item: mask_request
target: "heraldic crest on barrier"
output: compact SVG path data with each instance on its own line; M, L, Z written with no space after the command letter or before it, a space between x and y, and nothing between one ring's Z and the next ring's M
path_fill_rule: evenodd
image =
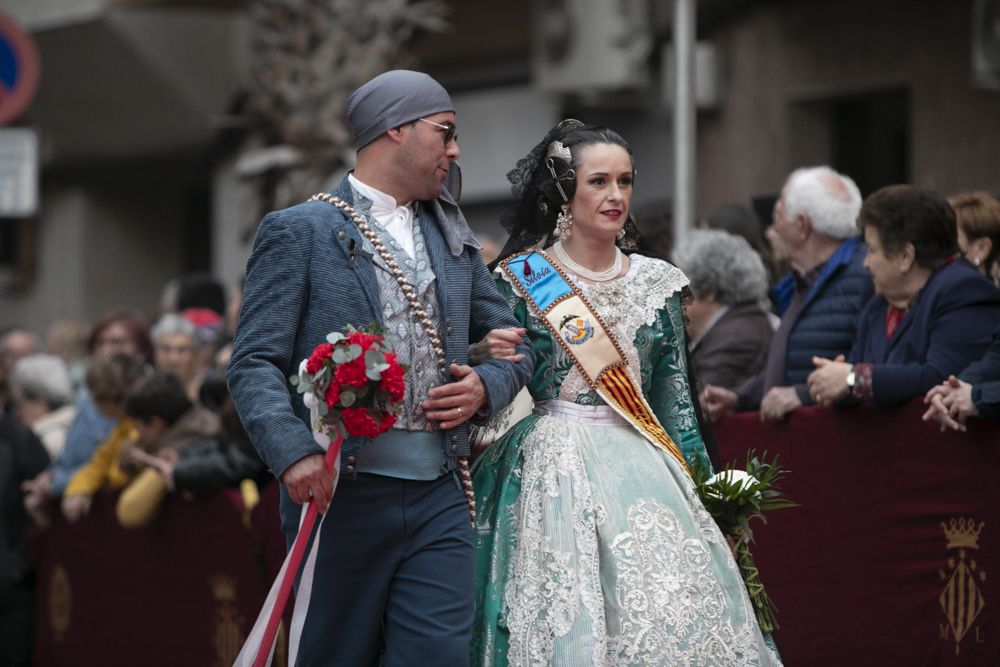
M977 561L980 535L986 523L981 520L977 525L974 519L953 517L947 523L941 522L949 550L957 550L957 555L950 551L946 566L938 570L945 585L939 597L939 603L949 623L941 625L940 633L942 639L954 639L956 656L960 653L961 642L971 632L971 639L977 643L982 643L985 639L979 635L979 627L974 623L987 603L979 585L986 581L987 575Z

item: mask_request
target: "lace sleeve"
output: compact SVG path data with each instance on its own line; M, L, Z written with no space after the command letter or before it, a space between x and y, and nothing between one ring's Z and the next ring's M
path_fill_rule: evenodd
M662 425L681 450L690 465L697 459L704 467L710 467L709 459L698 423L694 397L689 381L685 351L684 316L680 294L676 292L667 302L657 319L657 327L662 329L658 353L653 360L653 370L649 393L650 404Z

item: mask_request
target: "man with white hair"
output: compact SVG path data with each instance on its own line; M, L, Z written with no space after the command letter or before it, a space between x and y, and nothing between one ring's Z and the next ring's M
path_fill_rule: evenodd
M865 251L856 222L863 198L852 179L826 166L797 169L789 176L774 207L772 224L766 232L777 256L786 258L791 263L792 272L776 285L775 292L782 315L781 323L772 340L765 369L733 391L710 385L702 393L702 404L714 422L731 411L759 410L762 421L780 421L797 407L813 403L805 382L813 368L813 355L832 359L850 352L855 339L859 313L874 293L871 276L863 265Z
M17 362L10 377L10 388L16 407L15 414L22 423L32 429L42 442L51 459L55 460L63 449L67 433L77 411L73 401L73 390L66 364L61 357L45 354L35 354L25 357Z
M8 389L9 377L18 361L25 357L36 353L42 349L42 342L38 335L31 331L18 326L13 326L0 333L0 410L10 412Z
M192 400L197 400L204 370L199 364L197 329L193 323L183 316L175 313L169 313L162 316L152 328L150 334L154 350L154 363L157 370L173 374L181 380Z

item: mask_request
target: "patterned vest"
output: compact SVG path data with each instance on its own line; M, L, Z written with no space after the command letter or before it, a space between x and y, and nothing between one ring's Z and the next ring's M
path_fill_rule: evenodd
M383 314L383 325L387 344L395 351L400 362L406 366L406 392L403 408L393 429L365 445L364 456L360 457L358 471L408 479L434 479L448 468L443 449L443 437L425 417L419 406L426 399L428 390L444 381L427 334L415 319L403 294L384 261L366 239L363 250L372 254L372 260L375 265ZM414 255L412 259L390 233L384 229L370 212L372 202L355 191L356 209L366 218L417 292L418 298L433 322L441 319L436 280L418 219L413 221Z

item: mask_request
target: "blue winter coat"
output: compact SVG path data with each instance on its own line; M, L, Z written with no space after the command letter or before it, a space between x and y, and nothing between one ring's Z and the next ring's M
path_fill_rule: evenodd
M858 316L874 292L870 273L864 267L865 247L859 238L853 237L843 241L824 265L817 279L806 296L806 303L789 332L784 363L784 377L780 386L794 386L802 404L809 405L813 403L806 384L807 376L816 368L812 362L813 355L828 358L847 354L852 348L856 339ZM738 410L757 410L763 397L766 370L750 379L737 389ZM784 313L794 294L795 286L793 275L788 274L773 288L772 293L780 311Z
M864 267L865 247L858 237L844 240L827 262L816 282L809 291L806 304L789 334L785 362L785 385L804 385L809 375L815 368L811 358L815 356L832 359L851 350L856 340L859 315L874 293L871 275ZM789 275L774 290L786 290L784 283L793 284Z

